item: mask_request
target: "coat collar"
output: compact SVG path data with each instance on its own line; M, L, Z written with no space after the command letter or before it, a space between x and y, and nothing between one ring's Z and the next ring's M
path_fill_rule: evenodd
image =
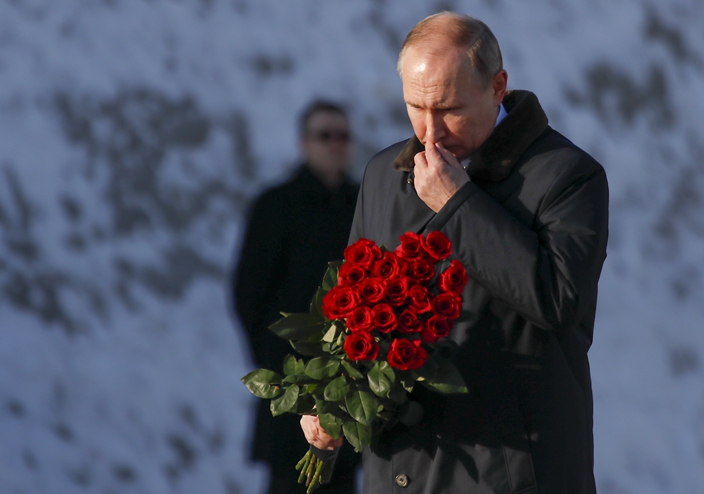
M509 174L519 158L525 151L546 129L548 125L548 120L534 93L520 90L507 91L502 102L508 114L498 125L483 144L471 154L467 170L471 178L486 181L496 182L504 180ZM410 172L414 165L413 158L419 152L424 151L424 147L415 135L406 144L395 160L393 166L397 171Z

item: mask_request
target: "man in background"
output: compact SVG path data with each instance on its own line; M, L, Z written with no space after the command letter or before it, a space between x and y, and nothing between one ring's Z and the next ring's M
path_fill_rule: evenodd
M350 158L351 134L346 112L340 105L325 101L314 101L300 114L299 141L304 162L285 183L265 191L251 206L243 246L233 282L235 307L247 336L256 366L280 371L286 355L294 352L289 343L268 330L268 326L281 317L280 312L307 312L312 297L320 284L329 261L341 259L347 242L359 187L346 176ZM293 468L308 448L295 415L287 414L272 418L268 401L259 399L251 459L269 463L271 478L268 494L284 494L305 492L305 488L297 483L298 472ZM319 489L320 494L353 494L358 456L347 444L340 453L334 471L334 482Z

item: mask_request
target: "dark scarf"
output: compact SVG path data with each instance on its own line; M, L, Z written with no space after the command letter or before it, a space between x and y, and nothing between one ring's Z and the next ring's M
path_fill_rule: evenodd
M519 158L525 151L547 128L548 120L538 101L537 97L532 92L519 90L506 91L503 102L507 115L499 124L479 148L470 155L467 170L470 176L474 180L498 182L505 179L509 174ZM408 172L412 170L414 163L413 159L416 153L426 150L418 139L414 135L406 144L394 162L394 168L398 171Z

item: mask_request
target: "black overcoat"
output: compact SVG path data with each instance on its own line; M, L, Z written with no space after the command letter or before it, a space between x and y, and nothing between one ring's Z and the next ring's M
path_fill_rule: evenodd
M425 407L424 420L413 426L398 424L381 435L378 442L364 452L364 494L513 493L594 494L591 379L587 355L592 339L599 276L606 253L608 222L608 188L604 170L595 160L548 126L547 119L534 94L523 91L508 92L503 102L508 114L479 149L471 155L468 170L471 178L436 215L419 199L411 183L413 155L423 149L416 137L392 146L376 155L367 165L349 242L365 236L394 250L402 233L441 230L453 241L453 257L466 267L470 280L462 295L471 320L457 324L450 335L460 348L453 359L464 377L470 393L445 397L416 388L411 396Z

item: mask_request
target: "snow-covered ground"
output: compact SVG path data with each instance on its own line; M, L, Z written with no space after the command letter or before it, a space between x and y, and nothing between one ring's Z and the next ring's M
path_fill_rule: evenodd
M600 303L591 358L595 401L596 477L601 494L696 493L704 486L703 286L704 248L704 123L704 4L699 0L555 0L521 1L329 0L0 0L0 493L15 494L130 493L260 493L264 471L246 461L252 399L238 379L252 367L228 304L228 274L235 259L246 201L296 163L295 123L298 111L315 95L341 99L351 107L357 139L356 176L372 153L410 134L395 68L396 51L408 30L425 15L447 8L477 16L490 24L501 44L511 87L536 91L554 127L595 156L606 167L611 187L611 239L600 287Z

